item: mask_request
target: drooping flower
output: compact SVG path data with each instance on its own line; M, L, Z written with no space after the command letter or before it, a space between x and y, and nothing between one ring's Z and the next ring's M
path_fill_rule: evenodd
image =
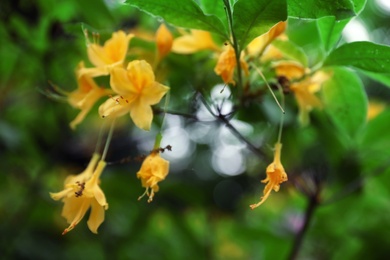
M229 84L230 83L234 85L235 85L235 82L233 78L235 69L237 65L236 56L235 52L232 46L231 45L227 45L225 50L221 53L219 57L216 65L214 69L215 73L221 77L225 84ZM247 76L248 72L248 66L242 56L240 59L240 63L241 67Z
M173 36L165 25L166 24L161 24L156 33L156 43L159 56L160 60L161 59L167 55L171 50L173 42Z
M267 178L261 181L261 182L266 184L265 189L264 187L263 195L258 203L250 205L250 208L253 209L261 205L269 196L272 190L278 192L280 187L280 184L288 180L288 178L283 166L281 162L281 152L282 144L278 142L278 143L275 144L274 159L272 163L267 167L266 172Z
M322 103L320 99L315 94L320 91L322 85L325 81L329 79L330 75L322 71L318 71L311 74L309 69L296 62L286 61L276 63L275 67L275 71L278 76L282 76L286 78L291 82L290 89L294 94L298 104L299 110L299 120L302 125L307 125L309 122L309 112L314 108L322 108Z
M98 228L103 221L105 212L108 208L108 205L104 194L99 186L100 176L106 166L106 162L97 160L101 157L95 153L85 171L78 175L72 175L67 177L64 184L64 190L57 193L50 193L51 198L55 200L61 200L65 203L62 211L62 215L70 225L63 231L63 235L70 231L79 223L86 213L89 208L91 208L89 219L87 224L92 233L97 233Z
M108 75L113 68L117 67L122 65L127 53L128 47L130 40L135 36L132 34L127 34L123 31L119 31L113 33L111 38L105 42L103 46L95 43L88 43L87 47L87 51L90 62L96 67L92 68L85 68L80 71L80 75L86 74L92 77L95 77L104 75Z
M169 88L155 81L154 73L151 66L146 61L140 60L136 60L129 63L127 69L119 68L112 69L110 83L112 88L118 95L109 99L99 107L99 112L102 117L118 117L130 112L130 116L137 127L146 130L150 129L153 117L153 112L151 106L157 104L169 89Z
M98 87L94 80L89 76L85 74L83 75L79 75L80 71L84 69L84 63L80 62L76 71L78 86L78 88L72 92L68 93L63 91L59 91L67 96L67 100L70 105L81 110L77 116L70 124L71 128L75 129L78 124L81 123L93 106L101 97L109 95L112 91L108 89Z
M146 157L142 164L141 168L137 174L137 178L141 179L142 186L146 188L145 192L139 199L146 195L148 196L148 203L152 201L155 193L159 191L158 182L164 180L167 175L169 171L169 162L161 157L159 152L153 152L148 156Z

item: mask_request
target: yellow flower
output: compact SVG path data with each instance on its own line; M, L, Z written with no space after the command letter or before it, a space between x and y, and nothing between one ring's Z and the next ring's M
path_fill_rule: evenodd
M167 175L169 171L169 161L165 160L166 159L161 158L159 152L152 152L143 162L141 168L137 174L137 178L141 179L142 186L146 188L145 193L139 197L140 200L143 196L148 195L148 202L152 201L155 193L159 191L158 182L164 180Z
M87 223L88 227L93 233L97 233L97 229L104 220L104 211L108 209L108 205L104 194L99 186L100 176L106 166L106 162L102 161L98 162L100 155L94 154L86 170L80 174L75 176L73 175L67 177L64 184L64 190L57 193L50 193L50 195L54 200L58 200L62 199L64 206L62 211L62 215L70 225L63 231L63 235L70 231L79 223L86 213L89 208L91 208L89 219Z
M210 50L219 51L220 49L215 43L212 38L210 32L198 30L191 30L191 34L186 34L175 39L172 46L172 52L183 54L191 54L199 51L206 50Z
M234 85L235 85L235 81L233 79L234 71L236 67L237 64L235 52L232 46L228 45L225 50L221 53L218 59L218 61L214 69L215 73L221 77L225 84L229 84L230 83ZM248 74L248 66L243 57L241 57L240 62L241 67L244 71L247 76Z
M112 34L112 38L106 41L103 46L95 43L88 43L87 47L87 51L89 59L96 68L86 68L80 71L80 75L87 74L92 77L100 76L109 74L112 68L117 67L122 65L127 53L128 47L130 40L135 35L131 34L127 34L122 31L119 31Z
M164 24L161 24L159 28L156 33L156 43L159 56L160 60L161 59L167 55L170 51L172 47L173 42L173 38L171 33L170 32Z
M267 183L264 189L263 194L265 195L263 195L258 203L250 205L250 208L253 209L261 205L269 196L272 190L278 192L280 187L280 184L288 180L288 178L283 166L281 163L281 152L282 144L278 142L275 145L274 161L267 167L266 172L267 176L265 180L260 181L263 183Z
M308 77L301 81L291 84L290 88L294 93L298 104L299 110L299 120L303 126L309 124L309 118L308 113L314 108L322 108L322 104L319 98L314 94L319 91L322 85L329 77L326 73L319 71L312 76Z
M112 88L118 95L109 99L99 107L99 112L102 117L118 117L130 112L130 116L137 127L146 130L150 129L153 116L151 105L157 104L169 89L169 88L155 81L154 73L151 66L146 61L140 60L129 62L127 69L119 68L112 69L110 83Z
M82 121L93 106L101 97L109 95L112 91L108 89L98 87L94 81L91 77L85 74L79 76L79 72L84 69L84 63L80 62L76 71L76 75L78 75L77 79L78 83L78 89L70 93L63 92L67 97L68 101L70 105L81 110L77 116L70 124L71 128L75 129L78 124L82 122Z
M281 21L275 25L266 33L260 36L259 36L250 42L246 48L247 52L250 56L256 56L263 53L265 49L273 40L279 36L285 31L286 27L286 22Z
M311 75L310 74L310 69L304 67L296 62L282 61L284 62L278 62L275 66L275 71L277 75L285 77L292 82L290 86L290 89L294 94L298 104L299 110L299 120L302 125L307 125L309 122L309 112L314 108L322 108L322 102L315 94L320 90L322 85L325 81L329 79L329 74L322 71L318 71Z

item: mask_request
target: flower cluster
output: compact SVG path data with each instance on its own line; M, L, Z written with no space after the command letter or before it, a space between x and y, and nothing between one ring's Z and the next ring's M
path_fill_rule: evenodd
M87 53L91 67L86 67L84 61L80 62L76 70L76 76L79 88L69 93L57 88L59 93L63 95L71 106L81 110L74 120L69 124L74 130L85 118L88 113L101 98L107 99L99 107L98 111L101 118L110 120L113 128L114 119L129 113L132 120L137 127L144 130L150 130L153 119L153 111L151 106L158 104L164 95L168 92L169 88L156 80L154 68L145 60L141 58L130 60L126 65L126 59L130 42L136 36L122 31L117 31L102 46L95 42L90 43L87 37ZM49 193L54 200L60 200L64 203L62 215L70 225L64 230L63 235L74 228L81 220L90 207L91 211L87 224L92 233L97 233L97 229L104 220L104 213L108 206L105 196L100 186L100 177L106 166L105 157L109 143L112 137L112 131L110 131L105 150L102 156L94 154L87 168L80 175L72 175L66 178L63 190L57 193ZM155 151L144 160L141 169L137 174L146 190L150 202L158 189L157 183L165 179L169 171L169 162L161 158ZM156 64L162 60L171 50L173 38L165 25L161 25L157 31L155 39L156 51ZM93 78L109 76L109 88L98 86Z
M52 199L64 201L63 216L71 226L64 230L64 234L73 229L85 215L87 210L91 208L88 226L92 232L97 233L98 228L104 219L104 213L108 206L103 192L100 187L100 177L106 166L105 158L112 136L113 125L116 118L128 114L136 127L147 131L151 129L154 115L153 106L158 104L170 89L162 83L170 68L160 74L161 63L170 57L183 57L180 55L193 55L199 52L208 53L207 60L211 61L216 78L226 85L234 86L238 94L235 108L244 107L247 100L254 101L269 90L282 112L278 139L275 145L273 162L266 168L266 177L262 182L266 184L261 198L258 203L249 206L253 209L265 202L273 190L277 192L283 182L287 181L288 177L281 162L281 139L283 126L284 98L290 93L294 96L299 122L303 125L309 124L309 111L315 108L322 108L322 103L317 94L323 83L330 78L329 72L310 69L305 62L286 53L286 49L280 47L290 43L285 33L287 22L279 21L264 34L258 36L244 46L239 46L233 36L223 39L218 39L208 31L176 29L174 35L166 25L162 24L153 36L144 38L138 33L115 32L102 46L97 42L89 42L87 32L87 54L90 66L86 66L84 61L80 62L76 70L78 88L72 92L58 91L65 96L69 104L81 111L69 125L74 129L81 123L99 100L106 99L99 105L98 113L102 119L111 122L111 127L102 156L95 154L85 171L78 175L69 177L65 180L64 189L57 193L51 193ZM146 195L150 203L159 189L158 184L167 177L170 163L159 155L165 149L158 148L162 137L157 135L154 149L143 161L140 169L136 174L145 190L140 199ZM154 43L154 53L140 48L128 48L133 39L137 38ZM95 77L108 77L109 87L99 86L95 81ZM213 116L228 122L223 114ZM270 85L279 90L275 95Z

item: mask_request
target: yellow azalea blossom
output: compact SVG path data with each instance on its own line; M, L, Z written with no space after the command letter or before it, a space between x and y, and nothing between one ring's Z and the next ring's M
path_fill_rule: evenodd
M191 34L186 34L175 39L172 46L172 52L180 54L191 54L200 51L205 50L209 50L220 51L220 48L216 45L211 36L210 32L199 30L191 30Z
M75 129L78 124L81 123L93 106L101 97L109 95L112 91L108 89L98 87L97 85L91 77L85 74L77 77L78 85L78 89L72 92L68 93L63 92L67 97L67 99L70 105L81 110L77 116L70 124L71 128ZM80 70L84 70L84 63L80 62L76 71L76 75L79 75Z
M291 84L290 88L294 93L298 104L299 110L299 120L303 126L309 124L309 118L308 113L314 108L322 108L322 103L319 98L314 94L319 91L322 85L329 77L326 73L319 71L312 76L308 77L301 81Z
M103 221L105 212L108 208L108 205L104 194L99 186L100 176L106 166L106 162L102 161L97 162L101 156L94 154L86 170L80 174L75 176L73 175L66 178L64 185L64 190L57 193L50 193L50 195L54 200L58 200L62 199L64 206L62 211L62 215L70 225L63 231L63 235L70 231L79 223L86 213L89 208L91 208L89 219L87 224L92 233L97 233L98 228Z
M276 192L278 192L280 188L280 184L288 180L288 178L283 166L281 162L281 152L282 144L278 142L278 143L275 144L274 159L272 163L267 167L266 172L267 178L261 181L261 182L266 184L265 189L264 187L263 195L258 203L250 205L250 208L253 209L259 206L266 201L273 189Z
M154 73L150 64L143 60L136 60L129 63L127 69L119 68L112 69L110 83L112 88L118 95L109 99L99 107L99 112L102 117L118 117L130 112L130 116L137 127L146 130L150 130L153 117L152 105L159 103L162 98L169 89L169 88L155 81Z
M145 192L139 199L146 195L148 196L148 203L152 201L155 193L159 191L158 181L159 182L165 179L169 171L169 161L165 160L166 159L161 158L159 152L153 152L148 156L146 157L142 164L141 168L137 174L137 178L141 179L142 186L146 188Z
M233 78L234 72L235 69L237 64L235 52L232 46L228 45L225 50L221 53L218 59L218 61L214 69L215 73L221 77L225 84L229 84L230 83L234 85L235 85L235 82ZM247 76L248 74L248 66L247 64L241 56L240 63L241 63L241 67L245 73Z
M265 49L273 40L279 36L285 31L287 23L283 21L281 21L275 25L266 33L256 38L250 42L246 48L248 55L253 56L258 56L258 55L263 53Z
M169 30L168 29L164 24L161 24L156 33L156 43L159 56L160 60L161 59L167 55L170 51L172 47L173 41L173 37Z
M87 47L87 51L89 59L96 68L86 68L80 71L80 75L87 74L92 77L107 75L110 73L111 69L122 65L127 53L128 47L130 40L135 36L132 34L127 34L123 31L119 31L112 34L112 38L106 41L103 46L95 43L88 43Z
M314 108L322 108L322 102L315 94L320 90L322 85L325 81L329 79L329 75L323 71L319 71L310 76L310 69L304 67L297 62L287 61L282 62L278 62L275 66L274 65L277 76L281 76L285 77L292 82L290 86L290 89L294 94L298 104L299 110L299 120L302 125L307 125L309 122L309 112Z

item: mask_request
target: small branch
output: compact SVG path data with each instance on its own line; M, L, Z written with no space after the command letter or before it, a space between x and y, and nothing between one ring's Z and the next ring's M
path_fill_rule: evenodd
M306 234L314 215L314 213L317 208L320 204L318 200L318 194L316 194L308 198L308 204L305 213L303 226L302 227L297 234L295 238L293 246L288 258L289 260L293 260L298 259L298 254L300 250L303 243L303 240Z

